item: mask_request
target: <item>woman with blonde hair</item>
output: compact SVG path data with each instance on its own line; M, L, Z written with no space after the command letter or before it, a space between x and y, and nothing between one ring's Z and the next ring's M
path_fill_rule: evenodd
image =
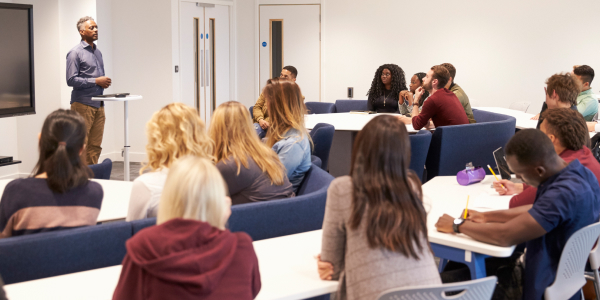
M304 116L307 110L302 98L300 88L295 82L276 79L270 79L271 83L265 86L263 93L267 101L267 106L271 119L271 125L267 134L267 145L271 147L278 155L281 162L287 170L287 175L296 192L305 175L311 165L311 143L310 138L304 124Z
M213 143L206 133L205 124L200 118L196 110L181 103L172 103L167 105L153 115L151 119L146 125L146 130L148 141L146 148L148 161L140 171L140 176L134 180L130 200L127 221L141 219L156 216L160 197L171 165L181 157L191 155L212 159ZM145 169L151 169L148 173L142 174Z
M127 253L122 263L123 267L118 284L113 295L113 299L139 300L144 299L254 299L260 290L261 284L257 258L252 245L252 240L246 233L240 232L232 233L224 227L231 213L231 201L226 195L225 184L219 172L210 160L194 156L187 156L174 163L167 177L158 212L157 225L142 230L126 242Z
M231 101L222 104L215 110L210 124L209 135L215 143L214 157L217 163L217 167L226 182L233 205L244 203L285 198L294 196L292 185L288 179L283 165L275 152L260 141L253 127L248 110L239 102Z

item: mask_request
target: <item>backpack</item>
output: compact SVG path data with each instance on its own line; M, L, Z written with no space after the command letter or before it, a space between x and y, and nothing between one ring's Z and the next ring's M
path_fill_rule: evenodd
M600 133L596 133L591 139L591 147L590 149L593 155L596 159L596 160L600 162Z

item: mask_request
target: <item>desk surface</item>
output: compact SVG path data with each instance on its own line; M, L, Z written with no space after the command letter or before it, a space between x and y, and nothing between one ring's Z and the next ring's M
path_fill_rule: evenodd
M537 126L537 120L530 120L535 115L516 110L506 108L496 107L474 107L473 109L483 110L489 112L507 115L511 116L516 118L516 128L523 129L533 128L534 130Z
M493 176L489 175L482 182L466 186L462 186L457 183L455 176L441 176L435 177L423 185L424 201L425 208L428 212L427 222L429 242L497 257L509 257L512 253L515 247L501 247L477 241L463 234L450 234L438 232L435 227L437 220L445 213L453 217L459 217L466 205L467 195L470 195L469 208L479 211L484 211L500 209L507 209L512 196L499 196L491 186L494 180Z
M321 244L321 230L254 242L253 245L259 261L259 267L261 275L262 288L256 299L260 300L291 299L303 299L333 292L337 289L338 282L334 281L323 281L319 279L314 256L320 252ZM9 299L60 299L69 300L82 299L82 295L86 295L85 299L92 300L106 300L111 299L119 278L121 265L20 283L4 286Z
M125 219L128 209L133 182L118 181L112 180L108 180L92 179L92 181L98 182L102 186L104 193L101 209L98 218L98 222L102 222ZM4 179L0 181L0 195L3 193L5 186L13 179Z
M305 115L305 125L307 129L313 129L316 124L321 123L325 123L333 125L336 131L359 131L374 117L385 114L364 114L342 113L329 113L327 114L317 114ZM413 133L418 131L413 129L412 125L406 125L407 131ZM393 115L400 116L399 114L391 114Z

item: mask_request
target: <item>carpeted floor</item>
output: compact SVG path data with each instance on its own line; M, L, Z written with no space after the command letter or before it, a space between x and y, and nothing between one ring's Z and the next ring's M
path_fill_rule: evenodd
M124 179L124 162L120 161L113 161L113 164L111 173L110 180L118 180L123 181ZM130 163L130 181L132 181L138 177L140 176L139 172L141 168L141 163L131 162Z

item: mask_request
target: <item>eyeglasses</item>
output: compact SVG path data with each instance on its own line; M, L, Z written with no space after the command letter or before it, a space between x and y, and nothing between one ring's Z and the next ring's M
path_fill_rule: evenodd
M389 73L382 73L382 75L380 76L385 77L389 77L392 75Z

